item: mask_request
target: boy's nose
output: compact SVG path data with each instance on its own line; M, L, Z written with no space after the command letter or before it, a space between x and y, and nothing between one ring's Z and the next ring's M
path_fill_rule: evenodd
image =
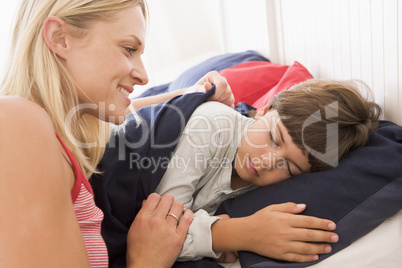
M271 170L274 165L275 160L273 155L269 153L265 154L263 154L260 156L261 160L261 168L264 169Z

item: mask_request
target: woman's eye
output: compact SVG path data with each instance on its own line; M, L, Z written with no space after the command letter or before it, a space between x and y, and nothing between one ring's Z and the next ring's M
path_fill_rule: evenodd
M125 47L125 49L130 56L134 56L133 55L137 50L138 49L134 49L129 47Z

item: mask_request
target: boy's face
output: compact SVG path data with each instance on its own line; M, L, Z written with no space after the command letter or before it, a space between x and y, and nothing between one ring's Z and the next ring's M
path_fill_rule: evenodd
M235 167L238 174L244 181L260 186L276 183L286 179L293 175L309 172L311 166L308 161L307 153L302 151L293 141L287 130L281 121L277 110L269 110L265 115L253 123L247 130L242 138L236 154L235 163Z

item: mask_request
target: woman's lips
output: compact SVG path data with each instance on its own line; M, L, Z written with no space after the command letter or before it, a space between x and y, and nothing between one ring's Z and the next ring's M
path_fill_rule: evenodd
M253 164L250 158L248 158L248 166L249 170L252 175L257 176L259 175L257 170L255 169Z

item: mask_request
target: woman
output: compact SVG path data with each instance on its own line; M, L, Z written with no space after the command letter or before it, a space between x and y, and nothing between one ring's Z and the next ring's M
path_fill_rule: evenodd
M144 1L130 0L23 0L17 18L13 36L11 59L1 87L1 95L11 95L0 98L0 117L5 127L0 130L0 138L2 142L0 178L0 242L2 267L107 267L107 251L99 231L103 214L94 204L91 188L86 179L96 171L95 167L102 155L109 136L109 123L122 124L130 101L127 97L135 85L146 84L148 79L140 57L144 50L146 10ZM183 204L174 203L172 196L166 195L161 197L153 193L148 199L133 224L128 235L127 267L169 267L177 257L192 218L191 212L183 210ZM334 233L300 228L335 229L334 224L330 221L292 215L284 212L297 213L302 210L294 204L266 208L258 215L268 215L273 224L281 224L278 218L289 223L285 239L275 239L282 234L275 230L269 240L274 245L255 252L268 253L278 244L289 246L290 251L272 250L273 255L294 260L305 261L313 259L316 253L325 252L325 245L313 245L294 242L308 236L310 241L330 241ZM218 93L213 99L231 104L232 97L226 94L228 87L224 80L215 73L209 73L197 84L210 88L209 83L218 85ZM226 232L238 229L238 222L229 220L222 224L217 221L214 243L224 248L232 246L226 243ZM249 236L261 237L256 231L267 229L267 222L263 225L254 223L256 233ZM179 224L168 213L183 216ZM265 244L261 242L250 245L250 251Z

